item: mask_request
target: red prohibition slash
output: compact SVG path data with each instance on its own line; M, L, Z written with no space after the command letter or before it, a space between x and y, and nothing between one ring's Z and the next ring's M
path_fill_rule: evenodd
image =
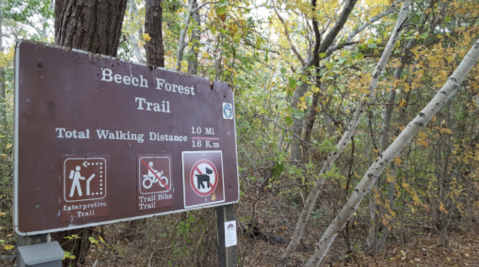
M160 177L157 176L156 172L151 169L143 160L144 159L140 159L141 162L154 174L157 179L158 177L158 179L163 186L167 188L167 190L170 190L170 188L165 184L163 182L160 178Z
M219 181L218 180L218 173L216 168L214 164L210 161L206 159L201 159L194 163L190 173L190 183L193 190L198 196L202 197L206 197L210 195L215 191ZM214 185L213 185L210 180L209 185L211 189L211 190L207 192L202 192L194 185L194 181L193 176L194 178L194 174L196 171L199 175L204 173L198 168L198 166L203 163L204 163L208 165L213 169L215 178L213 179L215 180Z

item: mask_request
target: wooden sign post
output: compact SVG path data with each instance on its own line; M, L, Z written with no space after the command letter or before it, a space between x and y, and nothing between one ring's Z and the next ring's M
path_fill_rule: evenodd
M237 267L237 246L236 237L237 239L236 230L236 220L234 214L234 204L216 207L217 227L217 250L219 266L222 267ZM234 227L230 226L234 223Z

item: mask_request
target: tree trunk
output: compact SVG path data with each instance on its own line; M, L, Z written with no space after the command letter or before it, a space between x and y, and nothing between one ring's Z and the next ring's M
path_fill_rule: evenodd
M55 3L55 43L59 45L88 51L93 53L97 53L112 56L116 56L120 38L123 19L126 7L127 0L110 1L90 0L78 0L74 1L58 0Z
M303 141L301 138L302 134L303 122L303 118L297 118L293 115L293 125L291 126L291 130L293 133L293 139L291 142L291 163L298 163L302 161L302 151ZM293 96L292 107L296 109L301 97L306 93L309 88L309 85L306 80L303 79L302 84L295 89ZM302 76L308 77L311 75L308 73L303 73Z
M110 56L116 56L121 35L121 29L127 3L127 0L108 1L94 0L74 0L76 1L57 0L55 3L55 43L59 45L79 49ZM52 238L60 243L63 249L72 253L77 258L74 260L67 260L63 261L63 266L74 266L84 263L90 246L89 238L92 232L87 228L61 232L52 234ZM76 235L80 237L68 240L64 237Z
M315 204L317 198L326 180L326 175L332 167L335 161L348 145L355 133L359 123L359 120L363 113L367 103L367 98L371 99L374 94L376 88L381 74L390 56L401 31L403 23L406 21L410 0L405 0L394 29L382 55L374 71L370 82L369 91L369 95L362 98L359 106L354 113L352 118L343 135L336 147L336 151L329 153L329 154L324 162L319 174L319 178L315 183L314 187L308 197L302 210L288 247L284 251L281 257L282 264L284 264L298 245Z
M133 48L133 51L139 63L145 63L145 61L141 53L141 50L139 44L138 46L137 37L136 39L134 35L129 35L128 37L130 44ZM135 0L129 0L129 11L130 17L138 16L138 11ZM143 31L141 25L138 30L138 36L140 39L143 33Z
M296 109L300 99L307 91L309 89L309 85L305 82L312 76L308 69L312 66L318 64L319 58L319 54L325 52L333 43L339 33L343 28L358 0L348 0L345 4L336 22L328 32L328 33L323 40L317 26L317 22L313 19L313 26L316 39L311 53L305 62L292 44L286 26L285 27L285 33L291 45L291 47L298 59L303 64L300 72L301 76L307 77L306 79L302 79L303 84L296 89L293 94L293 99L291 106ZM302 137L303 122L303 118L297 118L293 115L293 124L291 127L294 136L291 145L291 162L302 162L302 155L301 146L304 145L303 141L296 137ZM311 6L314 13L316 10L316 1L312 0ZM284 22L276 10L277 16L284 25ZM308 127L312 127L314 124L314 120L312 120Z
M0 125L5 125L5 69L2 67L0 67ZM3 53L4 48L3 47L3 34L2 29L3 15L3 11L2 4L0 1L0 53ZM0 152L3 151L3 148L0 148Z
M379 220L375 220L376 212L372 212L371 220L372 226L368 235L366 252L367 254L376 256L379 252L385 243L389 232L389 228L381 223ZM389 144L389 136L393 109L396 96L396 88L391 88L389 94L387 104L383 112L383 122L380 140L380 145L381 153L386 150ZM413 56L411 49L416 45L417 41L416 39L411 39L404 48L403 55L400 60L400 66L395 71L394 76L394 80L399 80L408 61ZM395 178L394 181L390 182L388 188L388 199L392 209L394 190L395 192ZM418 33L420 34L423 32L425 23L429 17L429 13L424 13L419 23ZM378 191L383 186L380 182L381 178L378 178L377 187ZM373 211L377 210L377 214L381 214L379 208L374 207ZM429 8L433 8L435 1L431 1ZM377 235L378 231L381 232L380 236Z
M411 142L414 137L444 105L457 90L465 77L470 71L479 58L479 40L477 40L474 45L441 89L427 105L407 126L386 150L376 160L369 168L340 212L329 226L316 246L314 254L310 258L305 266L307 267L320 265L336 237L353 215L363 198L370 190L375 181L390 162Z
M162 1L158 0L146 0L145 23L145 33L149 34L149 37L151 37L150 41L147 41L145 46L146 52L147 64L160 67L164 67L164 54L165 52L163 44L162 31Z
M196 25L191 34L190 42L192 42L188 55L188 74L195 75L197 74L198 64L198 54L197 49L199 48L200 36L200 31L199 29L201 25L201 22L199 13L197 0L190 0L192 8L194 11L192 15L193 19L194 20Z

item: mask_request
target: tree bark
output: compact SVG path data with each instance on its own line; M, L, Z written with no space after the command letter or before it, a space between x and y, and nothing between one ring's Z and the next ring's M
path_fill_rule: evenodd
M62 0L57 0L55 3L55 43L59 45L111 56L116 56L120 38L123 19L126 7L127 0L108 1L92 0L74 0L70 1Z
M193 20L195 21L196 25L191 34L190 41L191 42L193 42L190 48L188 55L188 74L195 75L197 74L198 64L198 54L197 49L199 48L200 36L200 31L199 29L201 25L201 23L198 6L197 0L190 0L192 3L192 9L194 10L191 16L192 16Z
M291 43L286 25L285 28L285 32L287 37L290 42L291 47L302 64L301 72L301 76L311 77L311 75L308 70L311 66L316 65L319 60L319 53L323 53L330 47L337 36L344 26L348 18L357 2L357 0L348 0L344 6L337 20L326 36L322 39L316 26L315 33L316 39L313 45L313 48L306 61L304 61L297 51L296 47ZM291 162L302 162L302 154L301 147L304 143L297 138L294 138L293 142L291 142ZM291 104L293 108L297 108L300 98L308 91L309 86L303 78L303 84L293 92L293 100ZM296 136L302 136L303 122L303 118L300 119L293 116L293 124L291 129ZM312 0L312 5L313 13L316 9L316 1ZM285 23L276 10L275 10L278 17L283 24ZM311 128L314 123L314 119L310 125ZM313 18L313 27L315 22Z
M339 232L341 231L357 209L361 201L370 190L375 181L390 162L411 142L414 137L444 105L452 96L457 90L465 77L470 71L479 58L479 40L477 40L473 46L444 85L434 97L426 106L407 126L393 142L376 160L369 168L340 212L329 226L316 246L315 251L305 266L307 267L314 266L319 266Z
M183 58L184 50L187 44L186 41L186 35L189 25L191 17L194 11L198 12L197 8L192 7L196 4L197 7L197 2L192 0L189 0L189 3L187 12L186 17L184 23L184 28L181 29L178 47L177 58L177 71L181 71L181 62Z
M121 35L121 29L127 3L127 0L107 1L103 0L74 0L70 1L62 0L57 0L55 3L55 43L59 45L79 49L110 56L116 56ZM59 241L65 251L69 251L76 256L75 260L67 260L63 261L63 266L74 266L84 263L90 246L89 238L92 232L87 228L60 232L52 234L52 239ZM77 235L80 238L66 240L65 236Z
M0 125L5 125L5 74L5 69L2 67L0 67ZM4 48L3 47L3 34L2 30L3 16L3 11L2 4L0 1L0 53L3 53ZM0 152L3 151L3 147L2 149L1 147Z
M385 243L389 232L389 228L381 223L380 221L375 219L376 212L372 212L371 220L372 225L366 241L367 244L366 253L370 255L377 255ZM391 88L388 97L388 105L384 108L383 115L383 122L380 140L380 145L381 153L386 150L389 144L389 135L392 115L394 107L393 103L395 102L396 92L395 88ZM394 76L394 80L399 80L408 61L413 56L411 49L417 44L417 39L411 39L406 45L403 52L403 55L400 60L400 66L395 71ZM392 210L392 205L394 197L395 185L395 178L388 186L388 199ZM418 31L419 35L423 32L425 23L429 17L429 13L424 13L419 23ZM381 178L379 178L376 187L379 191L382 185L380 182ZM375 206L371 211L376 211L380 214L379 208ZM428 8L433 8L435 1L431 1ZM378 230L381 230L381 236L377 235ZM392 218L392 214L390 214Z
M309 160L310 153L309 148L309 143L311 139L312 131L317 114L316 109L318 105L320 95L319 93L315 93L312 100L312 104L309 108L309 113L305 121L304 120L305 128L304 139L305 143L303 149L302 159L305 161ZM319 54L319 50L321 46L321 34L319 30L318 22L313 16L312 21L313 29L315 36L315 45L312 56L314 58L315 74L313 79L315 82L315 86L319 89L321 86L320 68ZM317 12L316 5L317 0L312 0L312 4L313 14Z
M302 210L290 242L288 246L281 257L283 264L291 255L291 254L296 248L301 238L307 222L324 183L326 179L326 175L330 170L335 161L348 145L356 131L360 118L364 112L368 99L371 99L374 94L380 76L391 54L404 22L405 22L408 10L410 4L410 0L404 0L396 25L372 76L369 89L369 95L362 98L359 106L354 113L353 117L336 147L336 151L330 153L323 164L319 174L319 178L315 183L314 187L308 197Z
M164 54L165 52L163 43L162 32L162 11L161 0L146 0L145 23L145 33L149 34L149 37L151 37L150 41L147 41L145 46L146 52L147 64L160 67L164 67Z
M134 35L129 35L128 37L130 44L133 48L133 51L139 63L145 63L145 60L141 53L141 50L139 44L138 46L137 37L136 39ZM138 11L135 0L129 0L129 5L130 5L129 9L130 17L138 16ZM141 25L138 30L138 36L140 39L143 33L143 31Z

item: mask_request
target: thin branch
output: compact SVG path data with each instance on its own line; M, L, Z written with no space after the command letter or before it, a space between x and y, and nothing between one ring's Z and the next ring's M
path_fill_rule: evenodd
M316 65L316 67L319 67L319 51L321 44L321 34L319 30L318 23L317 19L314 16L314 12L315 14L317 10L316 7L316 0L312 0L313 15L312 18L313 29L315 37L315 42L313 51L312 56L312 65Z
M266 48L258 47L249 40L245 38L243 40L244 44L256 49L266 52L273 53L279 55L279 52L277 50L269 48L269 47Z
M337 36L344 26L349 16L357 2L357 0L349 0L348 2L343 9L338 19L332 28L328 33L322 42L320 46L319 51L321 53L325 52L333 42Z
M355 44L358 42L352 42L352 39L358 34L371 25L375 22L387 16L397 10L397 4L403 1L404 0L398 0L389 8L383 12L377 15L372 18L367 22L360 26L350 33L348 35L346 39L343 43L330 46L327 50L326 53L327 56L331 55L334 52L346 46L353 45L351 44Z
M193 2L195 1L189 1L188 11L184 22L185 25L183 29L181 29L179 41L177 59L177 71L181 71L181 62L183 58L184 48L185 50L186 45L185 40L187 29L188 29L193 7Z
M272 122L279 128L283 129L284 131L288 131L288 132L292 130L283 127L279 125L276 121L272 120L267 117L263 115L262 115L265 119ZM311 144L305 141L299 136L295 133L293 131L293 135L299 140L303 143L306 144L310 145Z
M283 19L278 12L275 6L274 8L275 12L277 15L280 21L284 27L285 31L285 34L293 52L301 63L301 65L305 66L304 65L304 61L303 59L297 50L295 46L292 42L290 37L289 34L287 27Z
M348 3L344 7L340 14L338 19L323 40L316 40L316 42L321 42L317 53L310 56L306 65L302 65L306 68L308 68L316 63L318 52L319 53L324 53L331 45L337 36L344 26L346 22L354 7L358 0L348 0Z
M203 4L199 6L195 9L190 12L190 14L192 14L198 11L203 7L208 4L215 4L220 2L207 2L203 3Z

